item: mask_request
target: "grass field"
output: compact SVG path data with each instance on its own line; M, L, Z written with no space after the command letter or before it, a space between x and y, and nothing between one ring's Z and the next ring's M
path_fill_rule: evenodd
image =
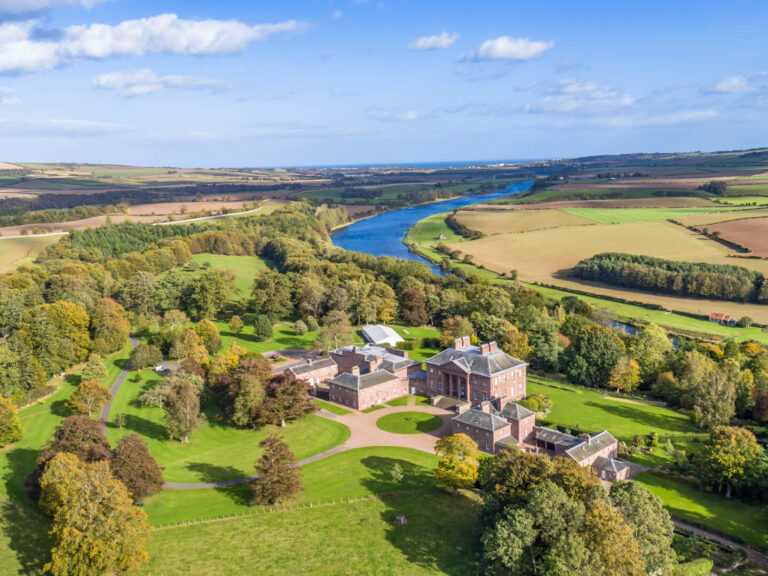
M660 437L697 434L699 430L695 427L688 416L674 410L633 398L625 397L609 393L604 394L593 390L550 382L539 378L529 377L527 388L529 394L541 394L551 399L553 406L550 413L545 416L545 420L550 424L568 427L573 433L584 432L595 433L606 429L618 439L631 441L635 435L646 435L653 431L657 432Z
M212 270L225 270L233 272L235 276L235 285L239 292L239 297L250 297L252 286L258 270L266 268L268 265L263 259L257 256L233 256L203 253L193 255L192 260L202 267L198 271L188 273L199 275L203 270L203 265L208 264Z
M457 218L459 222L471 229L480 231L486 234L498 234L527 232L564 226L570 226L591 225L595 223L591 220L570 211L579 209L543 209L539 210L463 210L458 212ZM449 238L444 242L452 242ZM441 218L437 218L438 224Z
M143 406L137 398L140 394L161 379L151 370L146 370L141 373L144 382L139 384L127 379L114 400L107 432L108 438L113 445L120 437L133 432L139 433L147 443L153 456L164 469L164 480L174 482L207 482L253 475L255 463L261 454L258 442L271 433L283 436L299 460L324 451L346 441L350 435L347 426L311 414L284 427L268 426L256 431L236 428L225 422L216 406L205 410L209 422L192 434L187 444L169 439L163 421L164 412L161 408ZM115 424L118 414L123 414L126 422L124 428L118 428Z
M438 416L432 414L421 412L396 412L379 418L376 423L377 427L383 430L394 433L403 434L412 434L429 432L438 429L442 424L442 419Z
M19 238L0 238L0 273L8 272L14 270L20 265L32 262L38 253L46 247L59 241L62 236L47 236L43 237Z
M267 514L254 517L168 529L152 533L147 547L152 561L144 573L171 575L280 575L311 574L327 575L430 574L468 575L476 572L474 564L479 545L476 502L470 495L451 496L433 491L426 494L376 499ZM405 514L410 524L405 528L393 526L392 521L397 514ZM190 553L194 554L194 561L190 563Z
M723 197L719 199L722 202L733 205L768 205L768 196L742 196L740 197Z
M768 196L768 184L760 183L753 183L755 184L733 185L729 185L727 191L727 195L752 196Z
M409 402L413 401L412 405L425 406L430 406L430 399L426 397L422 396L414 395L407 395L395 399L385 403L388 405L396 407L397 406L404 406L409 405Z
M254 336L254 316L247 315L242 318L245 323L243 330L238 334L230 332L228 326L228 320L214 322L220 332L224 351L232 341L236 341L238 345L245 347L248 352L263 353L281 349L300 348L313 348L318 332L308 332L304 335L296 335L293 330L291 322L279 322L273 326L273 338L267 341L259 342Z
M295 502L302 505L319 504L345 499L366 497L371 495L430 490L434 485L433 472L438 460L435 455L407 448L381 447L351 449L302 466L304 490L298 494ZM250 496L247 486L241 484L217 489L182 490L165 490L148 500L145 508L153 525L165 525L194 520L216 518L222 515L242 514L253 510L248 504ZM400 465L404 473L403 480L398 485L391 480L391 470L395 463Z
M314 405L320 408L328 411L338 415L343 415L351 413L351 411L336 405L317 399L313 399Z
M684 218L689 216L702 214L721 213L725 211L738 211L740 208L716 207L692 207L688 208L563 208L562 210L570 214L601 224L615 224Z
M5 500L0 497L0 573L4 575L20 574L29 575L39 575L43 573L43 566L48 559L51 543L47 535L48 526L43 520L27 511Z
M617 197L629 199L644 198L653 198L655 192L659 192L660 188L654 188L644 189L638 188L616 189L597 188L593 189L559 190L551 188L538 190L535 194L528 196L506 199L507 201L497 201L497 203L537 203L576 198L581 199L595 199L604 198L610 195L615 198Z
M733 499L728 500L720 496L699 490L693 487L657 474L645 472L636 476L634 480L644 485L662 500L663 504L672 515L696 524L721 532L738 537L748 544L764 551L768 550L768 512L760 507L748 505Z
M416 339L420 340L429 339L435 340L440 338L441 334L439 330L433 327L423 326L419 327L392 325L392 328L402 337L407 341ZM410 359L422 361L439 353L440 349L437 347L428 347L423 345L407 352Z
M746 329L722 326L702 319L661 309L652 308L637 304L612 300L595 295L585 295L578 292L577 296L596 308L605 310L615 315L619 320L652 322L673 331L695 335L706 335L716 338L732 338L738 341L754 340L768 345L768 334L756 326ZM509 278L490 270L457 261L451 262L468 275L477 275L489 281L503 284L510 282ZM428 218L419 222L410 229L406 238L423 238L427 236L421 233L422 226L430 220L433 226L441 224L444 230L450 231L444 220L447 214L443 213ZM527 286L536 290L548 297L558 300L575 293L564 288L555 288L538 284L522 282ZM418 254L437 263L445 257L434 249L434 244L426 241L415 246ZM633 299L633 293L624 294L625 301ZM589 290L589 287L581 287L581 290Z

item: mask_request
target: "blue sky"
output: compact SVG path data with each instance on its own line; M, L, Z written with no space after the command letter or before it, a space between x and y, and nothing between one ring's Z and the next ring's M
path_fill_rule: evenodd
M719 2L485 1L480 2L373 0L258 1L0 0L0 160L93 162L200 167L235 166L283 166L544 158L623 152L716 150L765 146L768 123L768 2Z

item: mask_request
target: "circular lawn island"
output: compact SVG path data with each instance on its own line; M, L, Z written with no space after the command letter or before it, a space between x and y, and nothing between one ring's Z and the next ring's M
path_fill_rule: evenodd
M376 423L379 428L392 433L405 434L426 433L438 429L442 424L442 419L436 415L424 412L406 411L392 413L379 418Z

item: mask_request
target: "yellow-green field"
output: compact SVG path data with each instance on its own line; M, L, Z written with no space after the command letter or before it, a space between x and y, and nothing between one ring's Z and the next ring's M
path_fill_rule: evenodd
M569 277L569 271L581 260L597 253L609 251L646 255L668 259L742 265L768 275L768 260L734 259L735 252L719 243L667 221L670 209L659 209L656 215L649 209L564 209L571 215L596 221L597 225L575 225L555 226L561 219L556 210L539 211L541 220L536 224L542 228L515 233L522 214L515 211L461 213L460 220L472 228L486 231L510 230L505 233L497 233L477 240L448 243L449 247L472 256L474 263L492 271L501 273L516 269L521 280L640 302L689 313L706 315L718 311L738 316L749 316L759 323L768 325L768 306L746 303L737 303L677 297L626 290L599 284L582 282ZM547 215L552 215L553 226L545 228ZM615 217L620 217L623 223L609 224ZM737 212L742 216L756 212L749 210ZM707 214L709 218L720 214Z
M39 252L49 245L58 241L62 236L45 236L43 237L15 238L0 238L0 273L8 272L13 270L20 265L27 263L31 263Z
M544 209L540 210L465 210L458 213L457 219L470 229L479 230L486 234L497 234L526 232L564 226L593 225L593 221L578 215L572 214L564 210L552 209Z

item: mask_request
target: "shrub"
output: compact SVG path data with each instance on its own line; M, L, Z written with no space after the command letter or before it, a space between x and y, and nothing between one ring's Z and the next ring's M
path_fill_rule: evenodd
M319 329L319 325L316 319L312 316L308 316L305 320L306 325L309 331L313 332L318 330Z
M293 325L293 331L295 335L301 336L305 335L308 331L307 325L301 320L297 320Z
M738 320L737 325L740 327L744 328L748 328L752 326L753 322L754 322L752 318L748 316L743 316Z
M257 316L254 323L254 335L259 342L271 340L273 336L273 326L268 316L262 314Z

